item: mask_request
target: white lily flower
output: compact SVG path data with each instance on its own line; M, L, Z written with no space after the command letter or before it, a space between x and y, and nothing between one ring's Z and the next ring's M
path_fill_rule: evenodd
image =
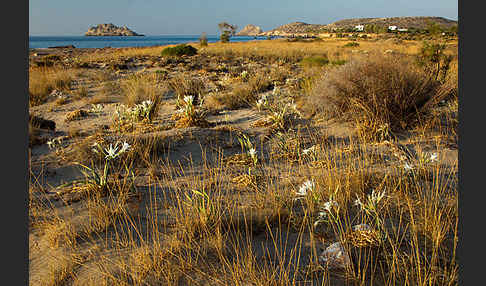
M303 154L306 155L310 153L315 151L316 147L315 145L313 146L303 150Z
M121 149L120 148L119 154L121 154L125 152L131 148L130 144L129 144L126 142L124 142Z
M185 95L184 100L187 104L192 104L193 102L193 98L194 100L193 96L186 96Z
M439 160L437 159L438 157L437 153L432 153L434 154L430 154L430 156L429 160L432 162L436 162Z
M117 152L118 148L118 142L113 148L113 146L111 143L108 149L107 147L105 150L106 154L105 158L108 159L113 159L117 157L118 156Z
M313 181L309 180L305 182L304 182L297 192L295 193L299 196L306 196L308 191L310 191L314 189L315 185Z
M328 212L330 212L332 207L334 206L338 207L338 203L335 201L331 199L331 200L325 203L324 204L322 208L324 210Z
M254 148L250 148L248 152L251 157L254 157L256 154L256 150Z

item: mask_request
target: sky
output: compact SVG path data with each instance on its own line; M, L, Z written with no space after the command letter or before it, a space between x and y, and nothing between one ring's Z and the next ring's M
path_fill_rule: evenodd
M126 26L135 32L146 35L198 35L204 32L210 35L215 35L219 33L217 24L224 21L238 26L238 30L250 23L261 27L265 31L273 29L281 25L299 21L312 24L328 24L339 20L351 18L374 17L423 16L435 16L458 20L458 0L340 0L241 0L237 1L225 0L70 0L29 0L29 35L51 35L55 36L70 35L82 35L92 26L104 23L112 23L118 26Z

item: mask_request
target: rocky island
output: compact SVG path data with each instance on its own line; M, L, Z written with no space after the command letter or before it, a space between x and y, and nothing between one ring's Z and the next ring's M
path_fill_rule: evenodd
M257 36L262 33L263 33L263 31L260 27L250 24L246 26L245 26L242 30L235 35L239 36Z
M115 25L111 23L109 24L100 24L96 26L89 28L89 29L85 34L85 36L143 36L145 35L138 34L125 26L121 27L115 26Z

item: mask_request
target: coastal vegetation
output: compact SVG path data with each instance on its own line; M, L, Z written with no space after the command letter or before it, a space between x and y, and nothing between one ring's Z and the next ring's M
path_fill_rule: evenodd
M223 42L138 48L57 50L52 67L36 66L43 58L30 53L29 86L29 155L29 281L34 285L458 285L458 157L458 38L428 36L427 41L402 39L400 35L373 35L367 38L357 37L353 47L345 47L350 39L333 37L312 41L263 40L228 44Z

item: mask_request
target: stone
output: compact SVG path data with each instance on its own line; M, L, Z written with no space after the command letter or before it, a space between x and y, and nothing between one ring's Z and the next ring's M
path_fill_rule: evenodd
M319 262L326 266L330 269L346 269L351 267L351 260L349 255L343 246L340 242L335 242L329 246L323 251L319 257Z
M54 121L45 119L44 118L29 114L29 118L31 125L41 129L46 129L54 131L56 127L56 123Z

